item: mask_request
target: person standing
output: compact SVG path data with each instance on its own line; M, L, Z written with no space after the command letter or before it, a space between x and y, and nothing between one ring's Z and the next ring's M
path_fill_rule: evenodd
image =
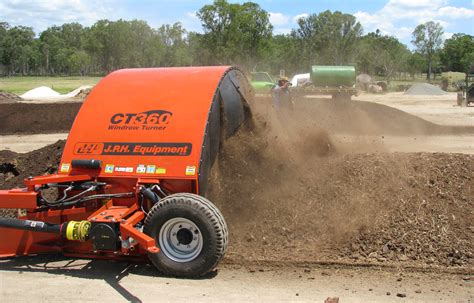
M291 94L289 88L291 84L288 80L288 78L286 77L281 77L283 78L279 79L277 84L272 90L272 96L274 105L277 110L288 109L292 109L293 103L292 104Z

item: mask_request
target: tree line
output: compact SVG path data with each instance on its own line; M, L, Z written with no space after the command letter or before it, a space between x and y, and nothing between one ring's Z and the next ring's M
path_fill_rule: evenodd
M202 33L187 31L181 23L167 24L155 29L142 20L101 20L87 28L78 23L68 23L47 28L37 36L31 27L12 26L5 22L0 22L0 74L7 75L102 75L121 68L232 64L241 66L246 70L270 71L276 75L282 68L288 74L309 72L310 65L335 65L354 64L359 72L382 76L389 80L397 73L428 73L428 79L433 71L455 71L466 72L474 67L474 36L458 33L443 42L443 29L440 24L431 21L417 26L412 35L412 42L416 48L412 51L394 37L382 34L379 30L365 34L362 26L353 15L340 12L326 11L299 19L296 27L288 34L275 35L267 12L257 4L250 2L239 4L229 3L225 0L216 0L211 4L205 5L196 13L202 24Z

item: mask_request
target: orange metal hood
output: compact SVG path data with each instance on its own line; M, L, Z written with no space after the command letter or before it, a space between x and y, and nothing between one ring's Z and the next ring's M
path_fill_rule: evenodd
M100 176L162 177L183 179L197 179L203 162L209 162L209 155L203 155L211 153L211 158L215 157L214 153L206 150L206 144L210 144L211 139L206 140L206 136L210 131L210 125L214 124L221 129L224 122L222 118L227 113L237 119L239 124L244 120L245 99L240 89L245 78L238 69L226 66L217 67L201 67L126 69L113 72L100 81L85 100L75 120L66 144L59 169L60 174L74 174L71 164L73 159L93 159L102 161ZM214 130L213 136L221 137L222 132ZM219 145L219 138L215 138L213 145ZM210 120L212 111L218 111L213 115L215 121ZM212 165L213 158L207 165Z

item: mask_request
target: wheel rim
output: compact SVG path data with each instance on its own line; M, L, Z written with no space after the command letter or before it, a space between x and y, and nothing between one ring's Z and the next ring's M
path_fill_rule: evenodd
M160 248L165 255L172 260L180 263L193 261L200 253L203 246L203 240L201 232L195 223L185 218L180 217L171 219L165 222L160 232L159 239Z

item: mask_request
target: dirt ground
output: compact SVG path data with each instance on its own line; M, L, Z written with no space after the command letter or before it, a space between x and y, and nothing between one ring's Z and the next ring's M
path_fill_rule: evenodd
M447 95L439 96L413 96L405 95L401 92L394 93L380 94L379 95L363 93L357 97L353 97L353 100L364 101L368 101L393 107L417 116L434 123L442 125L473 126L474 124L474 107L463 108L456 105L457 93L448 93Z
M337 145L340 150L346 150L354 152L353 147L358 145L357 153L366 152L402 152L406 153L411 152L429 152L452 153L474 154L474 135L468 134L462 134L458 135L432 135L428 136L418 135L408 135L404 136L390 135L359 135L355 136L347 135L333 135L333 143Z
M411 302L473 302L474 250L474 128L472 108L450 108L450 95L439 100L391 94L359 96L360 101L339 104L324 98L297 99L293 111L275 112L268 98L257 98L252 106L254 121L225 143L213 169L209 198L220 207L229 225L231 241L227 256L215 277L194 281L160 278L147 266L82 260L74 261L35 259L20 259L0 262L0 293L2 298L16 299L11 289L21 280L52 279L50 284L65 288L72 283L85 286L100 283L105 291L99 292L106 301L150 301L159 300L254 301L323 301L328 297L340 297L342 302L393 302L403 300ZM78 105L58 103L46 109L47 121L38 121L36 113L46 110L30 103L18 114L19 108L12 107L4 119L21 114L24 123L0 125L0 141L0 189L21 185L21 180L30 174L51 173L58 164L64 140L22 155L14 152L28 150L24 143L42 140L55 142L73 121ZM95 292L63 292L66 298L95 298L99 291ZM48 138L41 133L51 133ZM42 144L37 142L34 149Z
M37 257L35 258L22 258L8 262L0 261L0 296L4 302L27 301L29 297L36 301L73 302L77 301L86 302L98 301L103 302L299 302L324 302L325 299L338 297L340 303L362 302L472 302L474 297L472 276L459 273L414 272L401 269L392 269L306 265L299 266L254 264L238 265L227 262L220 265L218 271L214 274L199 280L184 280L161 277L152 266L143 264L131 264L123 262L114 262L64 259L60 257ZM18 300L18 293L22 293L22 299ZM37 287L40 280L42 287Z
M68 133L54 133L52 134L43 134L21 135L6 135L0 136L0 150L8 150L13 151L19 153L24 153L39 149L43 147L51 144L59 140L64 140L68 137Z

